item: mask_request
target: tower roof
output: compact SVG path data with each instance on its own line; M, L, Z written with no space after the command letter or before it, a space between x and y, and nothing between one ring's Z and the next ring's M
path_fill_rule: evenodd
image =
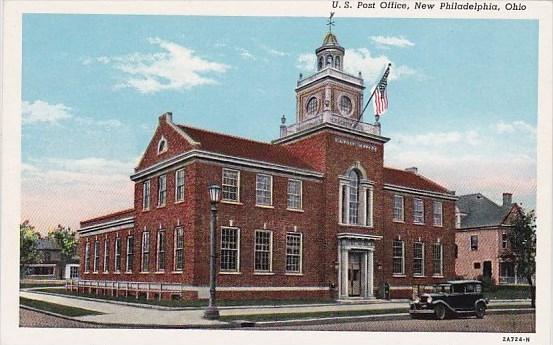
M323 40L323 46L331 45L338 46L339 46L339 44L337 38L332 32L328 32L325 36Z

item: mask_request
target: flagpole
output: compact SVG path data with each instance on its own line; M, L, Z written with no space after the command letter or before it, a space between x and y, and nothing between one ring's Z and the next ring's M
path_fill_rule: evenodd
M373 97L375 93L378 86L382 80L382 78L386 72L386 69L388 69L390 68L392 64L390 62L384 72L383 75L377 84L377 85L373 90L368 101L367 102L361 113L359 117L359 122L360 120Z

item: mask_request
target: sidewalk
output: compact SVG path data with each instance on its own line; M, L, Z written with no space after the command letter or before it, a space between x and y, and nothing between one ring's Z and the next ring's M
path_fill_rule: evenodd
M71 318L81 321L131 327L134 325L142 327L147 326L156 327L227 327L231 324L224 322L207 320L203 319L204 307L184 310L163 310L138 306L116 304L99 300L88 300L29 291L20 291L21 297L91 310L103 313L102 315L91 315ZM407 313L409 305L407 301L390 301L376 300L368 303L348 304L301 305L281 306L277 308L273 306L239 306L233 307L229 306L220 308L220 316L235 316L257 314L272 314L317 312L396 309L403 307ZM493 305L502 305L525 304L529 302L525 300L518 301L508 300L502 301L492 301Z

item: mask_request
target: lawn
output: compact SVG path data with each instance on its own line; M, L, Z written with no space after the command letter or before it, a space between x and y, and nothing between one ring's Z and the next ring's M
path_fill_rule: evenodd
M48 287L53 287L58 286L62 287L65 285L65 281L58 283L47 283L49 282L41 283L20 283L20 288L29 288Z
M71 307L53 303L20 297L20 305L25 305L37 309L50 312L67 316L74 317L89 315L98 315L102 314L102 313L91 310L74 307Z
M105 295L100 295L84 293L77 293L61 288L59 289L38 289L34 291L59 294L64 295L76 296L107 300L154 305L178 308L181 307L203 307L207 306L208 302L207 300L162 300L153 299L147 300L144 298L128 297L120 296L116 297ZM302 304L330 303L333 301L327 300L312 300L291 299L287 300L223 300L217 301L217 305L222 306L256 305L279 305Z
M236 320L240 320L257 322L262 321L275 321L317 318L337 317L360 316L377 315L397 313L407 313L407 308L392 308L390 309L366 310L355 310L315 312L293 313L281 313L237 315L227 316L221 316L221 321L230 322Z

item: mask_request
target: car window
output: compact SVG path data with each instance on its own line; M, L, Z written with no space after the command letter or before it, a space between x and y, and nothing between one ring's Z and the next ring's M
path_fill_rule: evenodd
M465 287L465 292L468 293L474 293L475 291L475 285L473 284L467 284Z
M452 286L454 294L455 293L464 293L464 286L460 284L456 285L454 285Z
M477 293L481 293L482 291L482 286L480 284L476 284L475 286L475 290Z

